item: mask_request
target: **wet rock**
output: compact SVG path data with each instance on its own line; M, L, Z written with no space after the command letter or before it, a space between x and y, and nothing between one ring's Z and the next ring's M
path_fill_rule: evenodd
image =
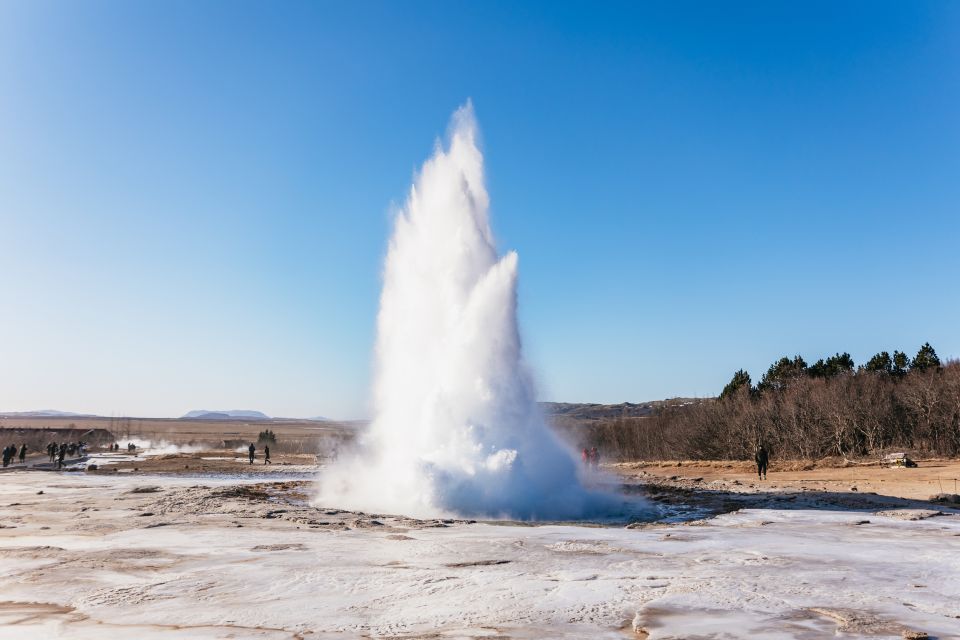
M128 491L127 493L134 494L140 494L157 493L162 491L161 487L153 486L143 486L139 487L136 487Z
M306 551L307 547L300 543L284 543L282 544L277 544L257 545L250 550L255 551L287 551L291 550L300 551Z
M924 509L903 509L895 510L885 510L876 512L876 515L888 517L900 520L916 521L938 516L944 515L943 511Z
M468 562L449 563L444 565L445 567L452 568L464 568L468 567L491 566L506 564L510 563L510 560L501 560L483 560Z

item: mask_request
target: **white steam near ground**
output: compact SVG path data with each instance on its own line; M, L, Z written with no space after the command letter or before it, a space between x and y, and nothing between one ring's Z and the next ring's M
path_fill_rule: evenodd
M600 516L610 507L611 497L587 490L580 482L577 460L549 429L536 404L532 377L523 360L517 321L517 254L498 255L489 223L489 200L484 181L484 166L473 109L469 103L453 114L447 149L440 146L422 168L402 210L398 212L386 257L378 323L374 396L374 420L353 451L347 452L320 476L320 502L354 510L397 513L421 517L452 515L530 519L574 519Z
M137 448L137 452L142 455L161 455L185 453L195 453L207 450L210 447L192 444L176 444L162 439L158 440L147 439L138 437L132 437L130 438L118 440L121 448L121 452L125 452L128 443L134 444Z

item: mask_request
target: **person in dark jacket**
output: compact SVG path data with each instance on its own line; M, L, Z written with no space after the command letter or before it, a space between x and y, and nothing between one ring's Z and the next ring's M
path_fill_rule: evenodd
M256 448L254 444L251 442L248 448L249 458L249 464L253 464L255 453Z
M63 468L64 460L67 450L67 443L61 443L58 449L57 458L57 468L59 469Z
M27 451L27 446L25 443L20 446L18 457L21 464L25 463L25 459Z
M265 445L264 450L264 464L272 464L271 460L270 459L270 449L268 445Z
M757 465L758 475L759 479L766 479L769 456L767 451L761 443L757 448L755 456L755 460Z

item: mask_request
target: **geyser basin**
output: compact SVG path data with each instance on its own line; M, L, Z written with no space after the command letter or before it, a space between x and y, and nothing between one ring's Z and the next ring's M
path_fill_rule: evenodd
M451 515L494 518L566 520L598 517L623 503L602 492L589 490L581 484L579 462L548 428L536 404L533 380L523 360L516 313L517 254L510 252L500 258L491 232L482 153L477 144L477 127L472 107L469 103L453 114L447 149L440 146L422 168L402 210L398 211L386 258L378 324L374 396L375 418L355 448L320 475L320 502L348 509L431 517Z

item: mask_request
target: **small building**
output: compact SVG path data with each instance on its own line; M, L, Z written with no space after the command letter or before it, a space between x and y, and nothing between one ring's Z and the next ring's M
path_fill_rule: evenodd
M908 457L906 453L902 452L898 452L896 453L891 453L884 456L883 461L884 466L887 466L893 468L912 468L917 467L917 464Z

